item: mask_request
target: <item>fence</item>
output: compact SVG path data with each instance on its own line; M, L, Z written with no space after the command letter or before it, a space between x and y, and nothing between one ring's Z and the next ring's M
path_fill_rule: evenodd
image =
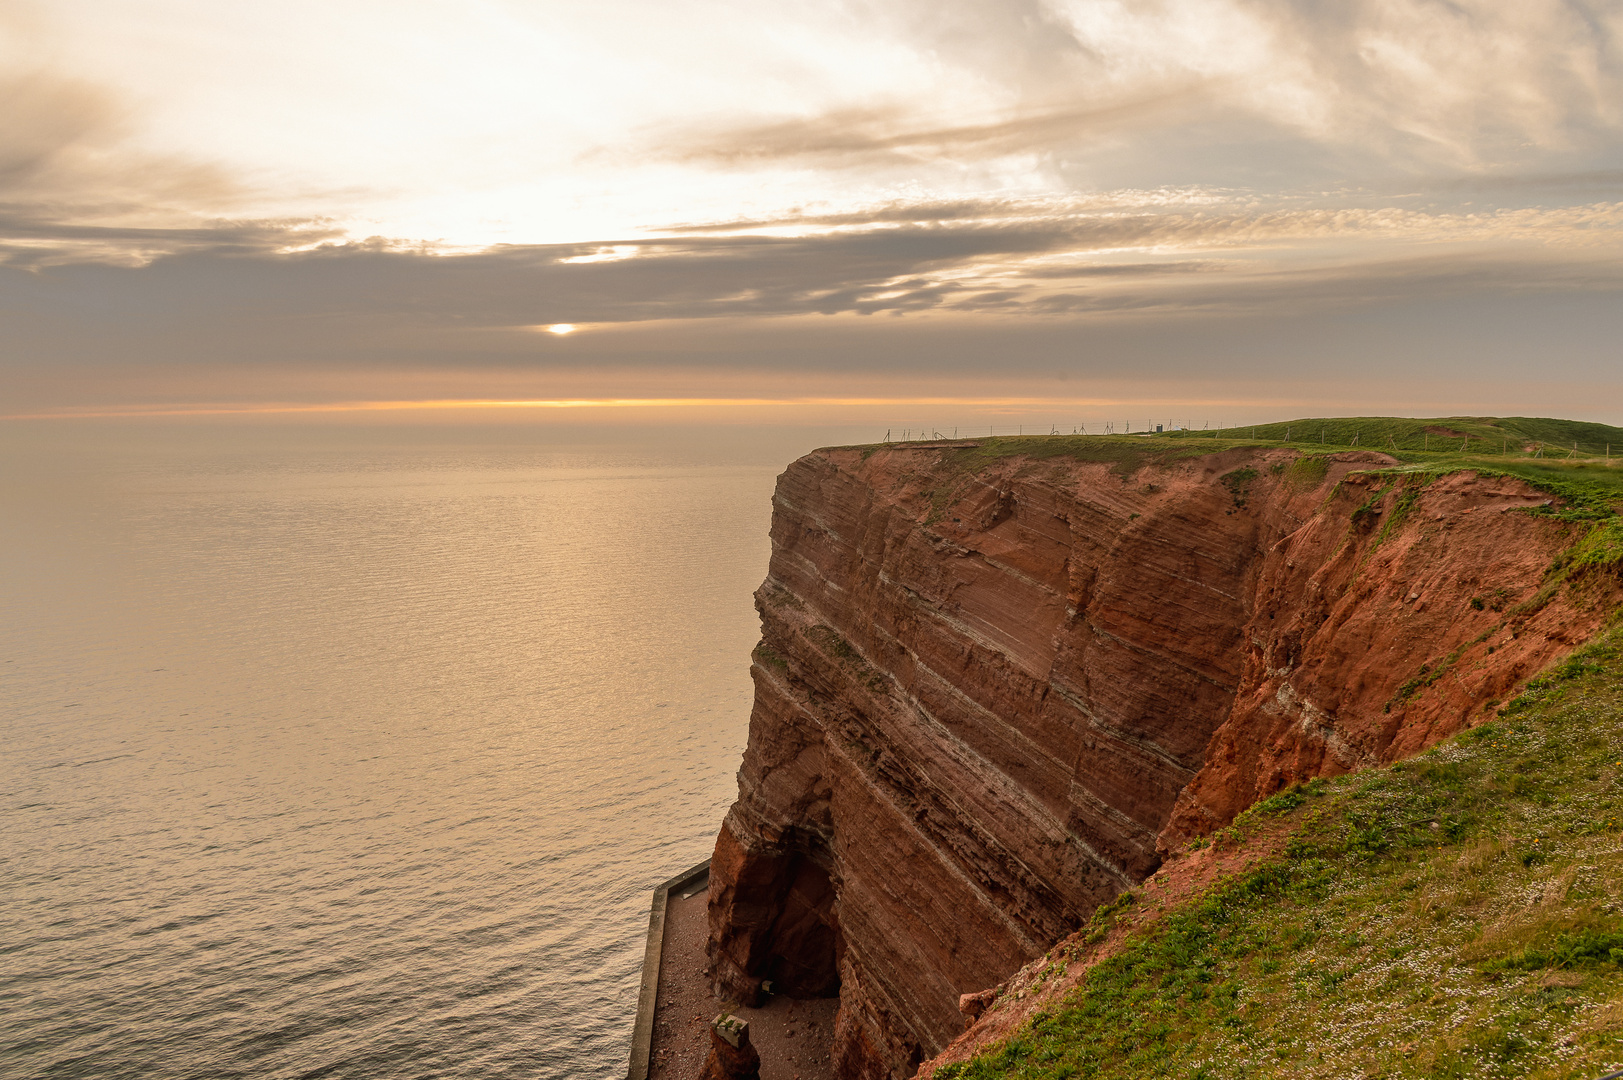
M1141 434L1199 430L1212 432L1227 431L1230 437L1242 438L1246 429L1235 426L1220 426L1206 420L1198 426L1187 420L1124 420L1075 420L1045 424L1020 423L1009 425L984 424L928 425L888 428L881 441L895 442L952 440L983 437L1000 437L1015 436Z

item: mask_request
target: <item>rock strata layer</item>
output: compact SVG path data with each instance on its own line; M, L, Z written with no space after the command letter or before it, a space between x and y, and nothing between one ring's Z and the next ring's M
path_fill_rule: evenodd
M1598 624L1605 604L1580 588L1548 589L1550 565L1580 528L1537 512L1550 498L1517 480L1463 473L1438 478L1390 472L1394 460L1368 451L1306 457L1285 448L1152 457L1119 442L1053 442L1006 455L1007 445L821 450L798 461L781 476L775 497L770 574L756 595L764 631L751 668L757 690L737 799L720 830L711 869L709 959L718 994L754 1005L764 990L804 997L840 995L834 1046L839 1075L857 1080L906 1077L965 1028L959 998L1001 981L1081 924L1096 906L1153 872L1165 851L1227 822L1252 802L1296 781L1406 756L1463 727Z

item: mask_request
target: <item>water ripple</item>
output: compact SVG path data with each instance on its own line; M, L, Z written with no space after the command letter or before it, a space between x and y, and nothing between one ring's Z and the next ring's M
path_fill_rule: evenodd
M650 888L674 868L703 856L732 791L751 696L746 661L757 632L749 595L764 573L772 468L556 460L509 449L288 456L269 462L194 455L114 464L13 486L0 536L0 731L8 750L0 760L0 1076L190 1078L614 1077L624 1069Z

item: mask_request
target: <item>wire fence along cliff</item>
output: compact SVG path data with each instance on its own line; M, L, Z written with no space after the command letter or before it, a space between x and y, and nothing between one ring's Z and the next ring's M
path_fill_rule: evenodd
M1198 424L1185 420L1143 420L1119 419L1057 422L1053 423L983 424L896 426L887 429L881 442L935 441L982 437L1057 435L1096 435L1161 433L1192 430L1229 431L1228 437L1245 437L1239 427L1220 427L1206 420Z

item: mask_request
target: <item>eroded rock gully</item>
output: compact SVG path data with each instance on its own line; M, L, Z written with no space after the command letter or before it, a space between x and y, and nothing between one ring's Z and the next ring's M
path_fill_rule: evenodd
M709 958L718 993L751 1003L768 979L779 994L840 996L834 1052L844 1078L905 1078L964 1029L958 995L998 983L1081 924L1097 905L1152 873L1164 852L1291 782L1406 756L1459 729L1598 624L1605 604L1569 589L1528 605L1577 527L1523 511L1549 498L1519 481L1462 473L1430 481L1381 474L1392 459L1368 451L1305 459L1292 450L1234 450L1154 464L993 455L979 448L906 447L815 451L781 476L775 497L770 574L756 595L764 634L753 661L756 696L737 800L720 829L711 872Z

